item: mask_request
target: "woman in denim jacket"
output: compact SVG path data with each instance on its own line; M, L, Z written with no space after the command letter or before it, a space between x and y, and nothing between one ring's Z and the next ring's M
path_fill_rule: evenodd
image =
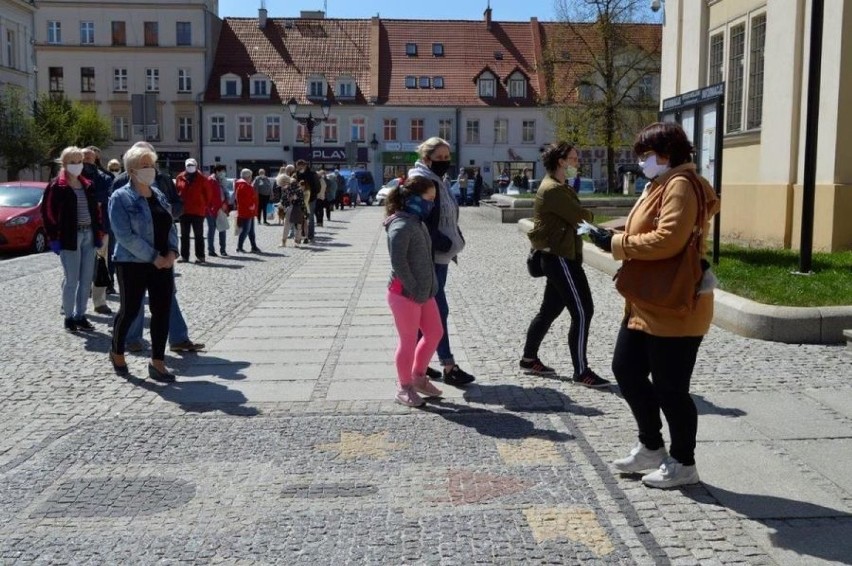
M166 383L175 382L175 377L165 368L164 359L174 282L173 266L179 254L178 240L167 197L155 187L157 154L148 147L135 145L124 154L124 166L130 177L130 182L114 192L109 201L109 217L116 240L116 249L113 257L120 289L120 308L114 322L110 359L117 374L126 376L129 372L124 356L125 344L129 327L139 312L146 290L149 298L152 358L148 368L149 378Z

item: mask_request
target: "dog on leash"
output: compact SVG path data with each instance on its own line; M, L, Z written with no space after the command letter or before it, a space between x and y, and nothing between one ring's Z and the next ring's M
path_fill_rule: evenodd
M286 216L286 208L280 203L276 205L276 216L278 223L278 225L282 225L284 223Z

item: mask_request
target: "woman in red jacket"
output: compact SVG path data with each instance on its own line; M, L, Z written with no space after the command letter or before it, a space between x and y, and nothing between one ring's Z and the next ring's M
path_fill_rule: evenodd
M235 184L235 196L237 212L237 222L240 229L237 248L237 252L245 252L243 245L247 235L251 245L251 251L257 253L261 250L256 246L254 225L258 204L258 197L252 185L252 173L250 169L241 169L240 177Z

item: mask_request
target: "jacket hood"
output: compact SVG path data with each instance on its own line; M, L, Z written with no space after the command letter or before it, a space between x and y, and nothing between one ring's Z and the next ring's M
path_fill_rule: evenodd
M400 210L394 213L386 218L383 222L383 225L386 231L392 223L397 220L403 220L411 218L416 218L419 222L419 218L412 214L408 212Z
M407 177L415 177L419 176L428 178L439 183L443 186L443 180L439 177L433 172L421 161L417 160L413 168L408 171Z

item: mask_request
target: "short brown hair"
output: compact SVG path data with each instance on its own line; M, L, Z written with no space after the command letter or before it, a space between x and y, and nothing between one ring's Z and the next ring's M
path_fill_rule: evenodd
M670 167L675 167L692 161L693 147L682 127L674 122L656 122L645 127L637 134L633 148L635 153L639 156L650 151L668 157Z

